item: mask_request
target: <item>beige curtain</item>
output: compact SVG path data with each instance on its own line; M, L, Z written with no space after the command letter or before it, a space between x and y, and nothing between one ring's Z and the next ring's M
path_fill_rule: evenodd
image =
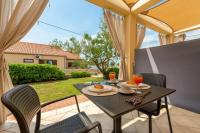
M5 50L9 47L17 42L28 32L38 19L42 13L46 6L48 2L48 0L0 0L0 97L7 90L13 87L8 71L8 67L6 63L6 61L4 57L4 50ZM5 109L0 101L0 123L3 124L6 118Z
M114 46L117 50L120 56L120 60L119 73L119 77L117 77L121 80L126 80L127 78L126 66L125 49L125 30L124 21L123 17L119 16L120 15L113 14L109 11L108 10L104 10L104 17L110 33Z
M166 45L167 43L167 36L165 34L160 33L158 34L160 45L163 46L161 45Z
M183 42L186 38L186 34L182 34L178 35L174 37L175 43L179 42Z
M146 30L146 27L144 25L138 24L137 25L137 43L136 48L140 48L144 39Z
M169 38L167 35L160 33L158 34L160 45L165 45L170 43ZM186 34L181 34L173 37L173 42L175 43L184 41L186 38Z

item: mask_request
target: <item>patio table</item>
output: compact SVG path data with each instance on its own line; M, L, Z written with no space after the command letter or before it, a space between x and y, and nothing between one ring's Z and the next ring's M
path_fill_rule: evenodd
M113 133L122 133L121 124L121 116L125 114L134 110L138 109L147 104L158 100L171 94L175 92L177 90L172 89L164 88L163 87L151 86L150 91L152 93L150 93L144 97L143 102L135 106L125 101L126 100L132 97L131 95L125 95L118 93L115 95L101 97L94 96L83 94L90 100L103 111L109 116L113 119ZM73 85L80 91L81 91L81 89L88 86L89 85L83 84L75 84L77 85Z

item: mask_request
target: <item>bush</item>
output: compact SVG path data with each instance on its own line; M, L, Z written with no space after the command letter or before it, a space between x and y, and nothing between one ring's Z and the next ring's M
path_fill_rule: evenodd
M88 62L85 60L77 60L76 62L75 60L72 64L72 67L78 68L85 69L88 67Z
M52 65L44 64L12 64L10 65L9 66L9 71L13 84L21 84L35 82L47 81L60 80L65 79L65 73L57 67Z
M116 79L118 79L119 72L119 68L117 67L110 67L106 70L106 74L105 77L106 75L105 79L109 79L109 73L111 72L115 72L116 76Z
M90 77L92 75L88 72L83 72L73 71L75 72L71 72L71 77L73 78L77 78Z

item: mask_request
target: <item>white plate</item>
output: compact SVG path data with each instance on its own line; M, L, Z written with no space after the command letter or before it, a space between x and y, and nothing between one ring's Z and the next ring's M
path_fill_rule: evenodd
M137 87L137 85L133 84L127 84L127 82L121 82L117 84L118 86L123 87Z
M104 93L102 92L107 92L112 91L112 86L104 85L103 84L104 88L102 89L96 89L93 84L92 86L88 86L88 90L92 92L102 93L100 92Z
M116 84L121 87L130 87L132 89L138 89L137 86L138 85L127 84L126 82L123 82ZM147 84L143 83L140 83L139 85L139 89L145 90L151 88L151 86Z
M120 88L119 91L119 93L126 94L130 95L128 94L134 94L135 92L136 91L130 88Z
M111 84L115 84L119 83L119 80L106 80L108 81L104 81Z

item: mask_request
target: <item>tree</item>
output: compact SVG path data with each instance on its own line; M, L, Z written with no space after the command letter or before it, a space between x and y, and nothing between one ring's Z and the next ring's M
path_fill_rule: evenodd
M81 46L79 40L74 37L71 37L68 41L67 39L64 45L65 49L70 52L72 53L79 54L81 53Z
M51 44L54 46L59 47L68 51L74 53L82 55L82 56L88 64L93 64L97 66L97 67L106 78L107 76L107 70L110 66L114 66L114 64L119 57L117 53L115 48L113 48L113 46L111 38L109 34L107 26L104 21L101 21L100 26L100 32L96 34L98 35L94 37L93 37L90 35L86 33L85 33L83 37L80 41L74 37L71 38L64 43L61 43L59 40L55 39L53 40ZM77 63L74 64L77 65Z
M89 62L90 62L94 63L97 67L102 73L104 76L105 78L107 74L107 70L110 65L111 62L116 62L114 61L118 59L118 56L116 52L115 48L113 48L112 43L108 30L107 25L102 21L100 25L100 32L98 33L96 37L92 38L89 34L84 34L84 36L81 42L82 50L82 52L81 52L85 57L85 59Z
M57 39L55 39L49 43L52 47L58 48L65 49L64 43L61 41Z

